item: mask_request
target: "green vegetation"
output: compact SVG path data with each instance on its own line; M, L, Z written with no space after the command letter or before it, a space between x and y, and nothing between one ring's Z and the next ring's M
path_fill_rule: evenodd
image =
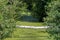
M10 3L8 6L7 3L9 2L7 0L0 0L0 40L2 40L5 39L6 37L10 36L11 33L12 33L15 27L15 20L14 20L14 16L13 16L14 15L14 7L13 6L14 4L12 4ZM10 4L11 4L11 5Z
M37 19L41 22L45 20L42 18L46 17L45 6L49 0L23 0L23 2L25 2L28 6L27 5L27 10L28 10L33 13L31 15L37 18L39 18Z
M51 39L50 40L53 40L54 37L54 40L60 40L60 0L0 0L0 40L4 40L2 39L7 40L49 40L49 39L51 36ZM14 30L16 25L32 26L46 26L46 25L50 26L47 30L46 32L46 29L28 29L20 28L16 28L16 30ZM31 19L35 18L37 18L38 20L34 22L27 22L19 21L23 19L21 19L22 17L25 18L22 16L32 16L33 18ZM32 21L37 20L35 19ZM47 24L45 24L46 21ZM48 37L49 36L50 34L50 37ZM17 21L19 22L16 22Z
M11 38L7 38L4 40L48 40L48 36L50 35L46 32L46 29L28 29L20 28L16 28L16 30L12 33L12 37Z
M54 39L55 40L60 40L60 0L54 0L50 2L47 7L48 9L47 8L48 12L47 10L48 17L46 19L46 23L50 26L47 30L47 31L50 35L51 38L53 35Z
M17 21L16 24L18 25L29 26L46 26L46 24L41 22L27 22L21 21Z
M38 19L39 22L43 22L44 21L44 17L48 16L47 15L45 11L46 11L45 6L46 5L47 5L48 0L18 0L16 1L17 5L16 3L16 10L15 8L16 13L15 20L17 17L17 20L20 19L21 16L26 15L30 15L34 17ZM30 14L30 13L31 13L32 14Z

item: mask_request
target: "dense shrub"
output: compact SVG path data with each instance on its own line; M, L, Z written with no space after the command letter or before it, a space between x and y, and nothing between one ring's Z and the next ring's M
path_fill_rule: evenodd
M59 0L55 1L57 0L53 1L52 1L49 3L48 4L46 7L47 8L47 12L48 16L45 20L48 25L49 26L50 26L47 30L47 32L51 34L52 35L49 35L54 37L54 40L60 40L60 1Z
M15 27L15 23L14 16L13 16L15 11L14 10L13 4L11 4L7 5L7 3L10 1L6 0L0 0L0 40L2 40L10 35L13 31Z

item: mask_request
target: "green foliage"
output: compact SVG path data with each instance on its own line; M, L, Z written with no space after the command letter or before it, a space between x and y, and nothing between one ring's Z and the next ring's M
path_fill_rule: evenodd
M23 16L23 15L28 13L27 9L27 5L24 1L23 3L23 0L17 0L15 4L16 4L15 13L16 11L15 18L16 20L20 20L21 16Z
M48 0L44 1L46 0L27 0L29 1L24 1L26 2L28 6L27 8L31 13L32 11L31 15L39 19L40 22L44 21L43 18L46 17L45 9L46 1Z
M47 30L47 32L51 34L50 36L53 36L55 40L60 40L60 1L58 0L53 0L55 1L51 1L51 2L47 4L49 5L45 8L47 8L47 12L48 16L45 20L48 25L49 26L50 26Z
M36 15L34 16L36 17L40 20L38 21L42 21L40 22L44 21L43 18L46 17L45 8L46 2L41 0L36 0L38 1L34 3L36 3L36 5L33 9L33 12L36 12L32 15Z
M29 13L27 12L31 13L32 16L38 18L40 22L41 21L44 21L43 18L46 17L47 14L45 12L45 6L48 0L44 1L46 0L16 0L18 1L16 5L17 6L16 11L17 13L15 17L16 17L18 21L22 15L23 14L24 16L24 13L27 14Z
M14 5L16 4L11 4L11 3L9 4L7 3L12 1L4 0L0 0L0 40L1 40L9 36L14 29L15 25L14 14L15 14L15 10L13 5Z

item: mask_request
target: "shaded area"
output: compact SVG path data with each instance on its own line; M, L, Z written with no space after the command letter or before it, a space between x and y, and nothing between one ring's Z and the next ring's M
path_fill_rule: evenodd
M21 21L32 22L38 22L38 19L33 17L34 16L27 16L25 15L21 17Z

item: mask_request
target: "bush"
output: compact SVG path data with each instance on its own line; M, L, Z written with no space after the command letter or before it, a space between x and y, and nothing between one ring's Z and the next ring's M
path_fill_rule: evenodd
M0 0L0 40L2 40L10 35L13 30L14 30L15 24L14 16L12 15L14 15L14 11L13 6L12 4L7 5L8 1L9 0ZM12 11L12 9L13 9L13 10Z
M48 16L45 20L48 25L49 26L50 26L47 30L47 32L51 34L50 36L53 36L55 40L60 40L60 1L59 0L55 1L57 0L53 1L50 2L50 4L49 2L47 7L46 5L47 11Z

